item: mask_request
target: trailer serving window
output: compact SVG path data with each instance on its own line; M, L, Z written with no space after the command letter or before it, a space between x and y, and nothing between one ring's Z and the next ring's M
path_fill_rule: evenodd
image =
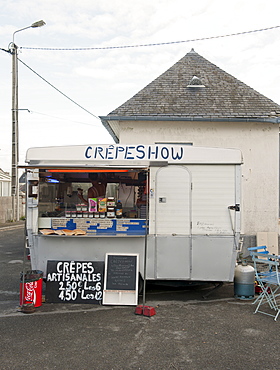
M147 169L119 168L110 169L106 168L76 169L63 169L41 168L39 171L38 194L38 203L39 231L48 228L52 230L69 229L77 229L86 231L86 234L131 233L136 232L132 226L133 222L127 220L133 220L136 227L135 219L146 219L148 173ZM145 229L138 225L144 234ZM124 220L126 220L128 226L124 226Z

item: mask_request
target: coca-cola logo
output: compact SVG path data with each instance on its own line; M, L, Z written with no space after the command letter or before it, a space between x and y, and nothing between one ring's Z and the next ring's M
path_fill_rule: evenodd
M25 303L28 302L33 302L35 305L36 299L36 293L35 289L37 288L37 281L33 281L35 282L29 282L25 283L25 295L24 299Z

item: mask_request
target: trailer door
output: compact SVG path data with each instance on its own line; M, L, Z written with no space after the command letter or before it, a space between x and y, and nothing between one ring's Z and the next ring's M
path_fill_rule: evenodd
M160 168L156 174L155 198L156 202L155 222L156 242L156 260L157 272L156 274L158 279L185 279L190 277L190 265L191 225L191 177L187 168L183 166L173 165Z

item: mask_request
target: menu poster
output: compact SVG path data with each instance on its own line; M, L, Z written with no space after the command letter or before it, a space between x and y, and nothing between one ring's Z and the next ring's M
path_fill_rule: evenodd
M48 260L47 263L46 288L46 293L45 300L49 303L77 303L102 304L103 294L104 268L104 262L100 261L64 261Z

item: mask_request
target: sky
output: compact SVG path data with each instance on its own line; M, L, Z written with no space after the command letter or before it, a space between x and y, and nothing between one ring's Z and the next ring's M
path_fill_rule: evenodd
M62 145L103 144L114 143L98 117L107 115L126 101L174 64L193 48L197 53L280 105L280 28L257 32L250 31L280 26L279 13L280 5L278 0L201 0L197 1L183 0L82 0L78 2L73 0L1 0L0 27L0 168L11 173L12 110L12 57L6 51L13 40L13 33L42 19L47 24L40 28L29 28L14 34L14 41L19 49L19 163L24 165L26 150L31 147ZM244 33L237 36L212 38L212 37ZM134 47L134 45L158 44L151 46Z

